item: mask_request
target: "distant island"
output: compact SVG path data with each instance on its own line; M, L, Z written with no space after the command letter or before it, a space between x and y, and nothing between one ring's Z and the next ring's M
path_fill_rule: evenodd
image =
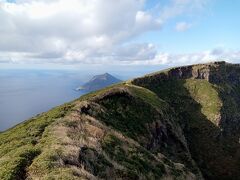
M97 75L92 77L92 79L83 85L75 89L78 91L85 91L89 92L98 90L113 84L121 82L121 80L120 80L108 73L104 73L104 74Z
M240 64L231 64L224 62L213 62L213 63L184 66L172 68L143 76L117 84L94 93L90 93L71 102L64 104L30 119L0 134L0 180L48 179L67 179L71 180L90 179L157 180L239 180L240 174L240 146L239 142L240 128ZM105 74L92 79L109 79L109 75Z

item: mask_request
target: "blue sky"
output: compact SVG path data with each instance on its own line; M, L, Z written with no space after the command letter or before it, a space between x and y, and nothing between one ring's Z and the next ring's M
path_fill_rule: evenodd
M42 0L22 0L12 1L0 0L0 20L1 24L0 29L0 68L52 68L67 69L83 67L87 68L91 66L102 67L106 69L121 67L129 67L125 69L142 69L147 68L150 70L160 67L176 66L181 65L219 60L224 60L235 63L239 63L240 51L238 44L239 40L240 25L239 16L240 1L236 0L129 0L115 1L117 0L56 0L52 1Z
M173 53L188 53L207 50L220 47L224 48L235 49L239 49L238 43L240 39L239 33L240 27L240 22L238 19L240 15L239 9L240 7L240 1L236 0L232 0L228 1L224 0L217 0L213 1L210 1L205 8L195 14L183 14L166 23L166 24L162 30L145 34L138 38L138 41L148 41L158 45L158 49L166 51ZM175 24L182 21L187 22L193 25L189 29L183 32L177 32L175 28ZM153 7L157 0L152 1L148 1L149 6L148 4L147 8Z

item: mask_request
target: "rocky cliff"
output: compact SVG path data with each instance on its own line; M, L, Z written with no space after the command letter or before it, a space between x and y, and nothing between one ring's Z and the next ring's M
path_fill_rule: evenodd
M140 78L134 79L132 83L139 86L147 88L154 92L161 98L167 102L173 109L178 118L192 156L206 179L238 179L239 175L239 161L240 153L239 149L240 127L240 116L239 112L240 108L239 104L240 92L240 66L237 64L229 64L225 62L214 62L216 63L194 65L190 66L175 68L162 72L156 73Z
M0 134L0 179L238 179L240 175L240 146L239 142L240 132L239 110L240 90L239 82L240 78L240 66L223 62L203 64L174 68L148 75L115 85L84 96L72 102L53 109Z

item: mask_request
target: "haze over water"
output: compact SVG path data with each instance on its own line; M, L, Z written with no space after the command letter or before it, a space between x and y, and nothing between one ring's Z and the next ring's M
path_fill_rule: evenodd
M0 73L0 131L3 131L37 114L48 110L55 106L68 102L81 96L83 94L74 90L77 87L82 83L81 77L80 73L75 72L59 71L21 70L1 70Z
M129 71L125 68L106 69L102 68L95 69L87 68L79 70L27 70L17 69L19 70L10 70L0 69L0 131L3 131L23 121L35 116L40 113L45 112L54 107L73 100L83 95L83 92L75 91L75 89L91 79L95 75L102 74L107 72L119 79L123 80L132 79L130 78L141 76L148 73L156 71L162 68L157 66L150 69L140 68L136 71Z

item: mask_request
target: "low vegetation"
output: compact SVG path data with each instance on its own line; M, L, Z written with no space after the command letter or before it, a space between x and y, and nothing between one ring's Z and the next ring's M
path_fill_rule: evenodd
M239 77L240 70L238 66L221 63L191 66L170 69L165 71L159 72L129 81L120 83L83 96L72 102L55 108L46 113L41 114L12 128L0 134L0 179L6 180L19 179L102 179L193 179L236 179L240 176L239 161L239 135L240 125L239 120L240 98Z
M0 134L0 179L24 179L26 175L25 173L28 166L30 165L34 158L38 156L41 153L42 147L38 145L42 138L42 135L46 128L57 119L62 117L67 114L70 110L72 106L69 104L67 104L53 109L48 112L49 113L44 113L21 124L20 124L13 128L7 131Z

